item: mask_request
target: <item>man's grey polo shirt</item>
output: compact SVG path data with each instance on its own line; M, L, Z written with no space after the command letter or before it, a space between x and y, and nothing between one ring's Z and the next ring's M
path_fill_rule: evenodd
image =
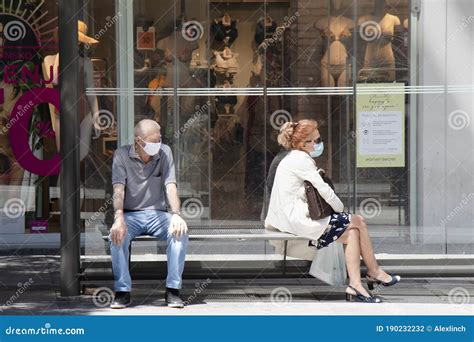
M165 186L170 183L176 183L175 169L172 152L169 146L162 144L159 153L153 157L146 165L139 157L135 151L134 144L123 146L117 149L114 154L112 170L112 184L120 183L125 185L124 209L131 210L143 210L150 209L167 210Z

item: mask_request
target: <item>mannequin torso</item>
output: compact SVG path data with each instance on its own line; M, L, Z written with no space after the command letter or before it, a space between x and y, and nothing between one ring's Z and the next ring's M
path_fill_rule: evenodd
M314 26L321 31L326 49L321 60L321 82L323 86L342 86L346 84L347 78L347 66L348 48L352 35L351 30L354 26L354 21L343 16L332 16L332 17L321 19Z
M361 31L364 31L364 25L372 25L372 27L375 31L369 33L375 35L365 39L367 44L364 61L364 68L395 68L395 59L392 47L392 42L395 31L395 27L401 25L401 21L397 16L386 13L382 16L370 15L364 16L359 19L359 25L361 25ZM390 79L394 79L395 75L395 70L391 71L387 71ZM371 23L377 23L378 25L373 24Z
M346 46L347 40L351 38L352 35L350 30L354 27L354 21L348 18L342 16L334 17L325 18L318 21L315 26L321 31L323 32L323 37L329 40L328 46L322 58L322 62L329 64L346 64L346 60L348 54Z

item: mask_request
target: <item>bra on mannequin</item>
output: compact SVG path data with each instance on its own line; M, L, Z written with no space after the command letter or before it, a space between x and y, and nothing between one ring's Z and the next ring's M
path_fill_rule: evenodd
M336 41L340 41L346 48L346 50L350 49L348 48L352 42L352 32L348 29L347 28L337 36L332 32L327 29L323 31L322 32L322 38L326 40L326 45L328 46L332 43Z
M325 55L327 50L334 42L339 41L344 47L348 55L352 55L353 39L355 32L355 25L353 20L349 18L342 16L333 17L335 16L326 19L322 19L315 23L315 28L320 34L320 42L318 42L323 55Z
M237 21L232 19L230 26L225 25L220 21L211 23L211 35L215 41L220 42L225 42L227 46L231 46L238 36Z
M393 42L395 38L402 37L403 37L403 32L404 30L402 25L398 25L394 27L394 33L388 32L381 32L375 39L370 42L372 43L376 43L380 45L386 45Z

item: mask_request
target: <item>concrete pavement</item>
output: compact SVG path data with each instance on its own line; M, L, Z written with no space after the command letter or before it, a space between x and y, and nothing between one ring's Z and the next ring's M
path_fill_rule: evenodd
M385 301L381 304L347 303L344 299L344 287L331 287L323 284L315 279L303 277L299 279L241 279L221 280L217 279L185 280L181 296L190 304L183 309L171 309L166 307L164 300L164 282L159 280L135 281L132 294L133 302L132 306L123 310L112 310L108 308L112 293L112 281L83 282L83 295L70 298L61 298L59 294L59 257L45 255L29 256L13 255L0 257L0 292L1 314L12 315L171 315L472 315L474 311L474 278L404 278L402 282L393 287L377 290L377 294L381 295Z

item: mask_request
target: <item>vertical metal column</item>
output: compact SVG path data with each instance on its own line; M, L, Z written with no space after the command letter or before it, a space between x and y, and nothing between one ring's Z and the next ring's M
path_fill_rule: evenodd
M134 88L134 45L133 34L134 30L133 25L133 1L125 0L116 0L115 5L116 11L122 15L117 23L116 38L116 54L118 63L117 76L120 94L117 99L118 103L118 113L117 118L119 127L118 146L132 144L134 139L134 94L133 96Z
M350 204L346 205L350 208L352 204L352 213L356 213L357 207L357 168L356 164L357 160L357 141L358 137L357 126L357 61L358 51L357 36L353 34L353 46L352 69L352 82L353 92L352 115L350 119L349 127L352 127L352 132L354 132L354 138L350 137L352 143L348 145L348 171L352 166L352 170L347 173L349 174L348 183L352 182L352 201L347 200ZM358 0L354 0L353 5L353 17L355 22L357 22L358 16ZM352 179L349 178L352 172Z
M409 95L409 112L408 116L409 128L408 127L409 135L409 216L410 235L412 243L417 243L422 242L422 233L418 227L418 192L417 175L419 166L417 162L418 154L418 140L417 136L418 110L418 94ZM421 8L421 2L418 0L411 1L409 25L409 40L410 44L409 51L409 60L410 86L419 86L418 75L418 59L419 19Z
M59 0L59 50L60 58L59 75L61 114L60 122L61 162L60 184L61 188L60 204L61 214L60 218L61 238L60 290L61 296L70 296L79 295L80 291L79 273L80 265L80 190L79 131L79 108L77 104L80 95L78 91L78 83L80 79L79 71L78 38L77 27L79 4L79 0Z

